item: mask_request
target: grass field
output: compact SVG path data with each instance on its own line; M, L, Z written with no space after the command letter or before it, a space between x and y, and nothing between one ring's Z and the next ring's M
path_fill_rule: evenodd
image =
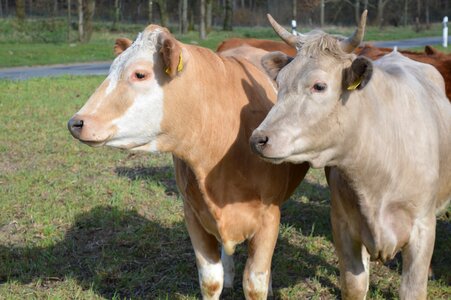
M199 299L199 292L194 256L183 221L182 202L175 185L170 155L133 154L108 148L94 149L73 140L66 128L66 122L81 106L103 79L99 77L61 77L48 79L36 79L17 82L1 81L0 120L2 120L0 137L0 299ZM322 171L313 169L288 202L283 207L282 222L273 262L273 282L276 299L339 299L337 260L332 246L329 218L329 194ZM429 299L449 299L451 292L451 223L449 218L443 217L438 221L436 246L433 261L435 280L429 281ZM372 263L370 299L396 299L400 276L400 258L386 265ZM225 299L242 299L241 277L247 248L242 244L236 253L237 273L234 290L226 293Z
M8 67L41 65L110 60L114 59L112 50L116 37L122 37L135 38L138 32L144 29L145 25L134 24L128 25L124 24L115 32L110 32L108 23L100 23L95 26L96 30L90 43L84 44L75 42L65 43L65 33L60 30L53 33L57 37L53 37L51 32L47 35L33 33L33 22L39 22L31 20L27 26L28 33L21 33L14 29L14 21L8 20L0 20L0 68ZM215 50L220 42L231 37L249 37L280 40L270 27L237 28L233 31L226 32L219 30L211 32L205 40L200 40L197 32L190 32L185 35L177 35L177 30L173 30L177 38L183 42L197 44ZM365 35L365 41L392 40L429 36L441 36L441 24L433 24L430 29L416 33L412 27L384 27L381 31L378 27L368 26ZM329 26L323 29L330 33L348 35L353 32L354 27L345 27ZM442 51L451 52L451 48L438 47ZM72 30L71 35L73 40L76 40L77 33ZM61 42L42 42L43 39L55 40ZM298 28L303 32L311 30L313 28Z

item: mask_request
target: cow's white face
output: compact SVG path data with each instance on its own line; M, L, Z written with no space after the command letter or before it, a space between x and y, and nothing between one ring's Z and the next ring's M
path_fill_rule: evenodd
M307 59L299 54L295 59L285 66L279 73L277 77L279 89L277 102L260 126L253 133L253 141L254 149L267 159L277 162L287 161L294 162L310 161L313 165L319 164L317 154L325 148L329 148L333 138L339 130L337 112L342 104L338 100L342 91L341 76L342 65L338 61L321 57L314 59ZM264 146L256 141L259 137L264 139Z
M355 90L351 88L355 82L359 83L354 89L362 89L370 79L372 71L371 62L363 58L357 58L343 50L343 42L323 32L314 32L301 37L296 44L298 51L297 56L293 59L281 53L272 53L267 55L262 59L262 63L267 70L269 75L275 77L279 86L278 99L276 103L260 126L253 133L250 140L252 150L267 160L275 163L288 162L300 163L308 161L313 167L323 167L332 162L339 152L341 145L340 141L346 132L342 121L346 118L346 102L350 94ZM284 38L288 35L283 32Z
M100 146L105 145L119 148L139 150L158 151L158 138L161 133L161 124L163 117L163 108L164 94L162 85L170 77L164 72L165 64L161 50L165 42L163 37L168 37L173 40L169 33L162 28L154 26L153 30L147 30L142 34L140 34L134 43L114 60L108 76L83 107L73 116L68 125L70 132L74 137L91 146Z

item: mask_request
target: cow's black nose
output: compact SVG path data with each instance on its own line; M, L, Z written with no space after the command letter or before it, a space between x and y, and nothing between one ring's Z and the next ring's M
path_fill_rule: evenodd
M68 128L73 137L79 139L81 131L83 127L83 120L74 117L70 119L68 123Z
M255 132L253 133L250 139L250 143L252 151L257 154L261 154L263 150L267 144L269 140L269 138L265 135L261 133Z

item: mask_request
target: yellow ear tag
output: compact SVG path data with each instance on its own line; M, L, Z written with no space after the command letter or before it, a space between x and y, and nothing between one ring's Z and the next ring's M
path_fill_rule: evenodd
M182 71L184 66L183 65L182 53L180 53L179 58L179 62L177 67L177 71L180 72ZM171 71L169 66L165 70L166 73L169 74L170 74Z
M354 90L361 84L362 80L361 76L360 78L357 78L352 84L347 87L347 90Z
M180 72L182 71L184 66L183 65L182 53L180 53L179 58L179 62L177 67L177 71Z

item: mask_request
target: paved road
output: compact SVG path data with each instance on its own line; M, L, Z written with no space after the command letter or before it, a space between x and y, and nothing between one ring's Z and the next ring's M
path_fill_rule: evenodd
M0 79L5 79L22 80L34 77L41 77L65 75L69 74L72 75L107 75L111 62L92 62L90 63L85 63L65 65L57 65L33 67L24 67L0 69ZM418 38L405 40L391 41L369 42L378 47L395 47L402 48L421 47L427 45L438 45L442 43L442 37L428 37L426 38ZM449 39L451 42L451 35Z
M104 75L108 74L109 69L111 62L93 62L89 63L84 63L64 65L36 66L38 67L24 67L8 68L0 69L0 79L7 79L22 80L34 77L61 76L59 75Z

